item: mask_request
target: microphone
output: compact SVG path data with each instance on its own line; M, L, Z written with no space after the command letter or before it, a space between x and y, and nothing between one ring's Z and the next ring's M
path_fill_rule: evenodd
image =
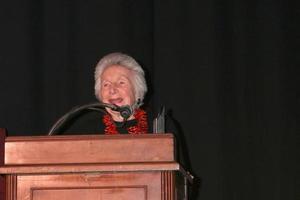
M133 106L125 105L127 106L119 106L111 104L104 103L100 102L102 103L96 102L98 103L93 103L84 105L77 107L74 108L65 114L60 118L56 121L56 122L51 128L48 133L48 135L53 135L58 130L62 128L65 124L83 111L86 110L90 110L99 111L105 113L107 113L107 110L106 112L105 108L109 108L112 110L119 112L121 116L124 120L123 121L123 125L125 124L129 117L133 114L134 110Z
M121 116L124 120L124 121L128 121L126 120L133 114L134 110L132 107L132 106L127 105L125 106L114 106L116 107L111 109L118 112L119 112Z
M113 104L114 107L112 108L111 109L120 113L121 117L125 120L123 120L123 124L127 121L129 117L133 114L135 109L142 105L142 103L140 99L136 99L138 100L132 105L118 106Z

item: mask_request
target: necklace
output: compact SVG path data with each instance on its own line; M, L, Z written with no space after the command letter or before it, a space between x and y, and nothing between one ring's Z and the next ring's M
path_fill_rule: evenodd
M145 111L141 109L137 109L136 111L135 109L134 117L137 121L137 124L134 126L128 127L127 130L129 134L143 134L147 133L148 129L147 119L147 115ZM115 123L112 118L109 114L105 114L103 118L103 122L105 126L104 133L107 134L120 134L116 127Z

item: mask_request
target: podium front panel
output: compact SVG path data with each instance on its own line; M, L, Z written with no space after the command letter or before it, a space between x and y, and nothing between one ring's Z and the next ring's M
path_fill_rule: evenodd
M174 192L172 186L173 176L173 172L129 172L127 173L94 173L64 174L30 175L18 175L15 179L16 183L9 183L15 185L15 189L16 193L7 198L7 200L80 200L84 199L95 200L174 200Z

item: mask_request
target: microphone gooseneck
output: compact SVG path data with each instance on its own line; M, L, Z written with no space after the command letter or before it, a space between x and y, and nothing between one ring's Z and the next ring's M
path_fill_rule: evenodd
M130 106L119 106L111 104L103 103L90 103L92 104L88 104L77 107L74 108L65 114L55 122L55 123L51 128L48 133L48 135L52 135L63 126L71 119L79 114L84 110L91 110L100 111L104 113L108 113L107 112L105 108L109 108L120 113L124 120L123 123L124 125L125 123L130 116L132 115L133 111L132 107Z

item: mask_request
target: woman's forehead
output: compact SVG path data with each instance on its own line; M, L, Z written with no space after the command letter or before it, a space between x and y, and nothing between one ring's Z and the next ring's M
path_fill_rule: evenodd
M130 79L132 75L132 71L129 69L123 66L119 65L113 65L108 67L103 71L103 72L101 76L102 79L111 79L123 77Z

